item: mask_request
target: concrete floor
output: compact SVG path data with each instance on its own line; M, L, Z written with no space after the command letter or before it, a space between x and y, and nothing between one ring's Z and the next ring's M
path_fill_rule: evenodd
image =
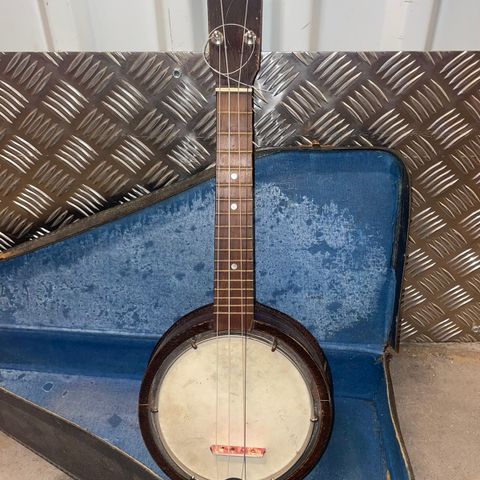
M0 479L5 480L66 480L71 478L59 470L40 457L0 432Z
M429 345L413 345L403 347L401 353L392 359L392 371L397 407L402 431L417 480L480 480L480 344ZM65 480L70 478L42 459L7 437L0 433L0 479L21 480Z
M480 480L480 344L457 344L428 346L415 345L402 348L401 354L395 357L392 362L392 375L394 383L396 403L402 432L415 474L417 480Z

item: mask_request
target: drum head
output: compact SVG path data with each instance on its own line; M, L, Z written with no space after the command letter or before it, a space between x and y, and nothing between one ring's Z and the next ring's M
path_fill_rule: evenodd
M300 459L310 441L317 414L314 410L314 400L306 378L290 356L279 348L274 349L262 339L235 335L225 335L204 340L192 347L179 352L165 367L154 383L156 387L152 399L155 412L154 423L159 441L175 463L192 477L206 479L248 478L254 480L278 478Z

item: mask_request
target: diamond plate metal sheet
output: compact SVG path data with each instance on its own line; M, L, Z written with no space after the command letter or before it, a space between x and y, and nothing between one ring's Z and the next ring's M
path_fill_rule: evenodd
M258 146L308 145L315 141L332 146L379 146L395 149L405 162L412 179L412 215L402 307L402 341L480 341L480 52L390 53L331 53L265 53L257 82L255 139ZM214 163L215 122L213 78L200 55L185 53L6 53L0 55L0 249L5 250L114 205L134 199L206 169Z

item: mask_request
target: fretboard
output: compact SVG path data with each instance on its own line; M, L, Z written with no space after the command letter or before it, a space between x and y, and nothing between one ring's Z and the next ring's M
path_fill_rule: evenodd
M216 182L215 249L214 311L219 331L236 331L245 332L251 327L253 319L254 297L253 209L253 182L252 93L243 89L239 91L217 90L217 137Z

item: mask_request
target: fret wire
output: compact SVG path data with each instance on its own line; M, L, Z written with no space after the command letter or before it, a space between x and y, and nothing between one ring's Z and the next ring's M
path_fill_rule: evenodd
M216 261L214 262L226 262L230 261L228 259L219 258L214 260ZM253 262L253 256L252 258L248 258L242 261L247 262ZM235 260L235 263L239 262L237 261L239 260ZM217 251L218 253L218 250Z
M232 292L233 290L242 291L242 292L245 291L249 290L253 292L254 290L254 288L253 287L249 289L247 288L243 289L238 287L232 287L231 285L229 289L227 286L221 291L226 292ZM253 277L250 281L251 286L252 285L253 279ZM219 295L218 291L217 293L214 292L214 295ZM223 292L221 295L225 295ZM240 281L239 279L238 281Z
M249 154L253 153L253 150L238 150L234 148L233 148L229 150L227 149L218 149L216 150L217 154Z
M229 197L227 198L223 197L219 199L223 201L225 201L232 200L241 201L253 201L253 197L252 199L247 199L243 197Z
M252 175L248 174L244 176L246 178L242 178L238 175L236 179L232 179L230 175L228 175L228 181L224 181L224 179L220 179L219 174L217 174L216 181L216 186L226 186L234 188L241 187L253 187L253 179ZM235 167L232 167L231 173L238 173ZM248 166L243 168L249 168ZM250 190L249 192L250 196L251 194Z
M217 110L217 114L222 115L242 114L243 115L253 115L253 112L249 110L250 111L243 111L223 110L221 111Z
M225 308L223 307L228 307L228 306L237 308L241 310L242 310L242 306L244 307L243 310L255 308L253 307L254 301L253 297L249 298L247 302L241 303L237 303L227 302L219 304L218 307ZM242 312L237 310L233 312L231 313L242 313Z
M228 263L233 262L238 263L253 262L253 259L248 259L242 260L234 259L228 260L230 259L215 259L217 260L213 260L217 263ZM241 269L233 270L232 268L232 272L241 271Z
M232 224L234 225L216 225L215 228L237 228L235 229L242 228L252 228L253 224L249 222L250 223L243 223L238 225ZM218 217L229 216L228 212L219 212L215 215ZM236 218L240 218L242 217L238 214L237 213ZM232 212L231 217L231 218L234 216Z
M226 135L231 136L232 134L239 135L252 135L253 137L253 132L251 131L245 131L233 132L217 131L217 135Z
M216 264L218 268L222 268L226 270L227 271L232 271L233 273L239 271L248 271L248 269L253 267L252 263L254 263L253 259L240 261L239 259L235 259L227 260L229 259L225 260L215 260L215 264ZM224 264L233 263L231 262L238 264L237 269L234 270Z
M219 291L231 292L233 290L254 290L254 288L249 287L241 288L243 287L231 288L219 288L215 287L212 289Z
M243 214L244 216L248 212L243 212L241 213L237 211L231 211L231 208L228 208L227 211L217 211L215 215L218 217L226 217L230 215L230 218L234 217L237 218L241 218ZM249 219L248 223L246 222L241 225L237 225L233 224L231 226L236 228L243 227L252 227L251 219ZM228 225L216 225L216 228L228 228ZM249 214L251 213L253 212L249 212Z
M248 310L253 309L254 309L253 303L254 298L252 297L249 302L245 302L246 304L242 306L247 309L247 313L249 313ZM235 304L223 304L219 306L223 309L228 306L233 307L240 309L243 307L241 306L243 305ZM238 312L231 312L233 313L237 313L235 314L242 313L237 311ZM215 309L213 310L218 312L218 309ZM223 313L228 313L228 310L225 312Z
M229 289L226 285L224 288L225 289L221 290L226 292L228 291L230 292L235 290L238 291L244 291L249 290L254 291L254 290L253 286L251 288L245 287L247 288L236 287L232 287L231 284ZM249 284L253 285L253 281L253 277L248 279ZM241 280L236 280L239 281Z
M249 297L251 296L245 297L229 297L231 296L227 297L233 300L250 300L256 297Z
M226 287L221 290L223 292L242 291L254 291L254 288L248 288L232 287L228 288ZM253 277L250 281L250 283L251 285L253 281ZM214 292L218 297L219 293L217 293Z
M229 305L222 305L223 309L221 310L214 310L213 314L222 317L223 321L227 320L229 313L231 319L234 320L242 316L247 319L255 314L255 311L253 305L248 305L249 308L244 308L244 310L229 311L228 309Z
M231 279L232 282L239 282L240 280L239 278L233 277ZM221 281L223 282L227 282L228 281L228 277L222 277ZM253 276L247 276L246 278L250 281ZM242 270L245 272L250 272L253 270ZM239 269L237 270L231 272L240 272L241 270ZM221 270L225 272L230 272L230 270Z
M220 269L216 271L219 272L224 272L224 273L228 272L232 274L240 273L244 272L245 273L249 273L255 271L251 269L238 269L234 270L228 269L227 270L223 269Z
M232 129L230 133L231 137L239 135L247 134L251 135L250 131L249 131L245 129L241 129L241 126L232 124L231 126ZM225 137L220 137L218 134L217 136L217 140L219 140L219 138L223 141L225 141ZM249 141L253 143L253 135L251 139Z
M236 234L242 234L249 235L253 230L253 225L247 226L236 226L231 227L231 230L225 232L220 229L228 229L228 226L216 226L215 228L217 233L224 235L232 235L229 237L223 237L225 242L226 240L247 241L253 241L253 232L250 237L246 237L242 239L241 237L237 237Z
M242 309L243 311L254 308L253 305L254 303L253 298L251 298L247 300L249 301L243 303L243 304L227 302L229 303L222 303L217 306L224 308L225 307L235 307L241 310L240 311L236 310L230 313L238 314L242 314ZM243 310L241 307L243 306ZM249 313L248 311L245 313Z
M240 282L241 280L237 278L232 278L231 281L234 282ZM253 281L253 276L251 276L245 277L249 280L247 281ZM228 282L228 278L222 278L221 281L224 282ZM236 270L237 272L240 270Z
M234 274L240 273L248 274L253 272L254 271L252 268L248 269L241 269L239 268L235 270L227 269L224 268L224 266L218 264L216 265L217 269L217 272L222 272L226 273L228 272ZM228 278L222 278L223 281L229 281ZM234 280L238 280L243 281L235 276ZM253 267L253 266L254 265L250 266Z
M246 184L242 183L237 180L232 181L235 182L237 182L231 184L227 182L216 182L216 185L222 187L236 188L245 187L253 187L253 184ZM254 199L246 199L245 200L251 201Z
M253 167L219 167L217 163L216 169L217 168L219 170L226 170L230 171L235 170L244 170L248 171L249 170L253 170Z
M231 218L238 218L246 215L252 213L252 211L246 212L231 211L231 208L229 208L228 211L220 211L216 213L216 216L219 217L230 215ZM251 222L250 224L250 219L248 222L242 222L242 224L236 225L234 224L230 226L234 227L249 227L253 226ZM217 225L217 227L228 227L228 225Z
M234 273L232 274L241 272L250 273L254 271L253 269L253 265L245 265L246 268L240 268L240 265L236 270L232 270L229 268L225 268L225 265L222 265L217 263L214 267L218 268L217 272ZM228 281L228 276L224 276L221 280L224 281ZM236 277L231 277L232 281L238 281L240 280Z

